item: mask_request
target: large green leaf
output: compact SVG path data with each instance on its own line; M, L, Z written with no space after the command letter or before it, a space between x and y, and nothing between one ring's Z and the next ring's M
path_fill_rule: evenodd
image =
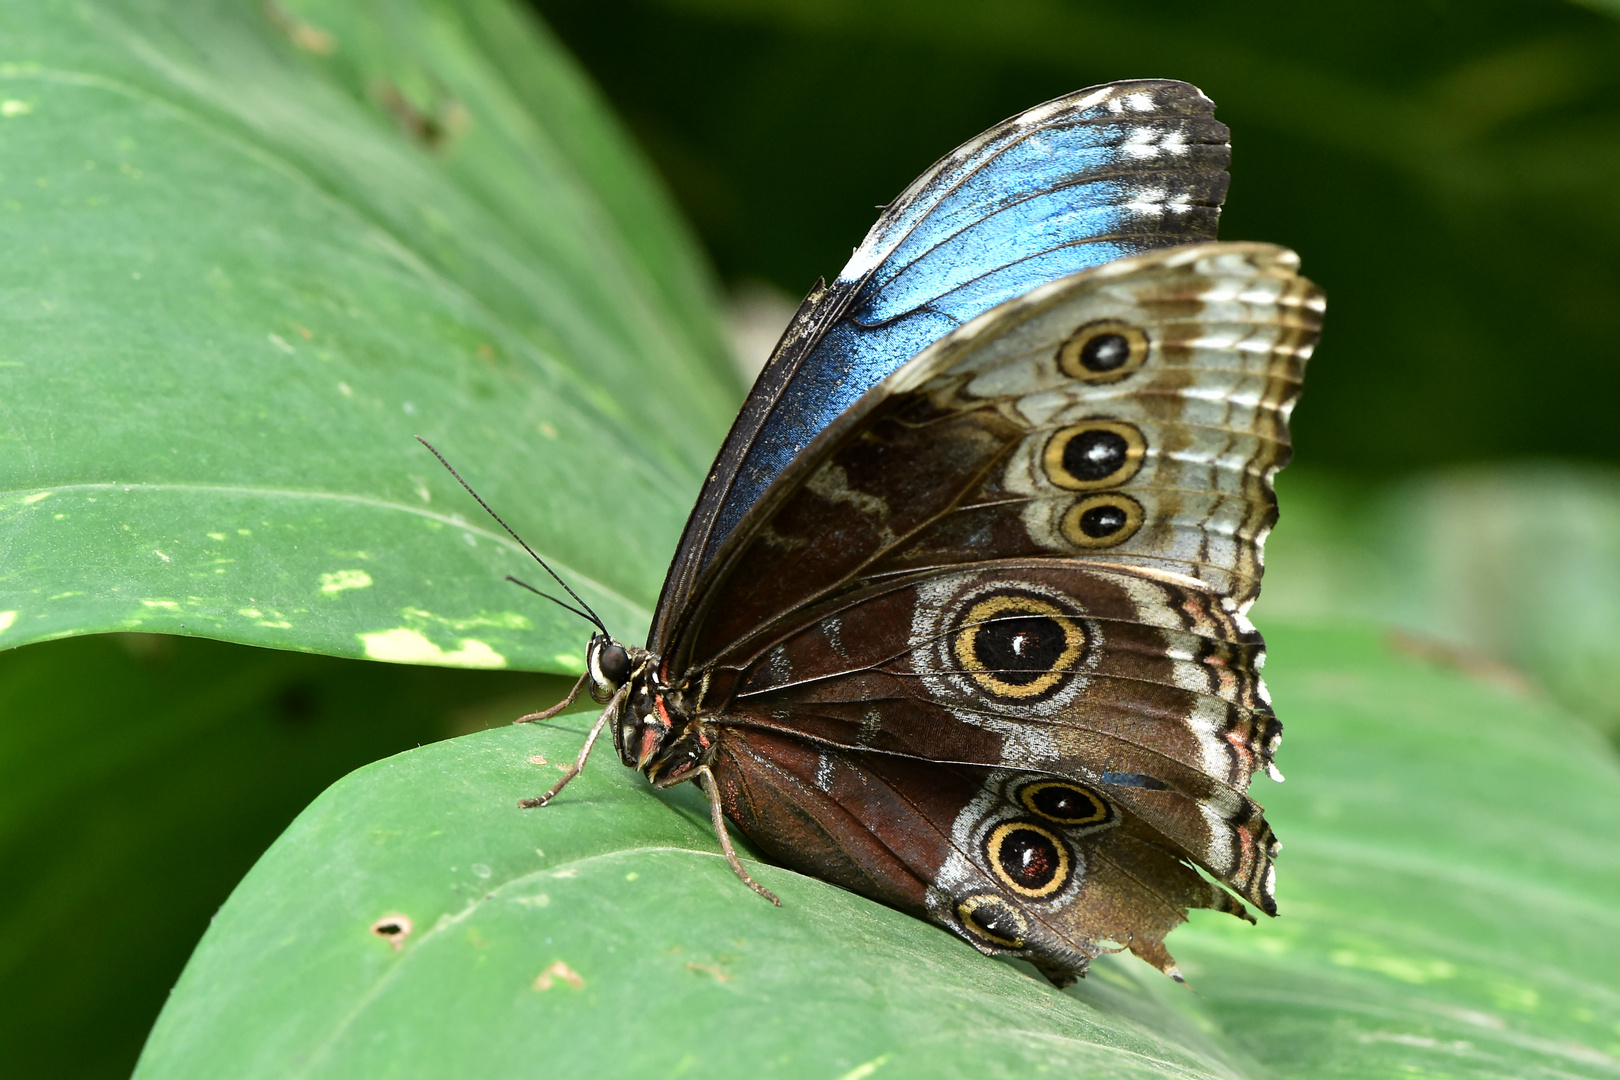
M605 755L551 808L520 812L514 801L545 787L578 744L582 728L496 730L414 751L357 771L317 800L253 869L214 921L153 1031L136 1076L347 1077L402 1075L1020 1076L1043 1072L1113 1076L1613 1076L1620 1071L1620 837L1620 765L1597 737L1550 709L1392 653L1371 633L1296 630L1274 634L1273 688L1289 727L1286 786L1262 792L1288 848L1280 865L1281 918L1257 929L1210 915L1170 938L1196 990L1187 992L1135 961L1107 961L1077 990L1060 994L1012 966L985 959L943 932L811 879L767 867L756 871L785 901L775 910L738 885L720 858L696 793L655 794ZM410 933L391 942L372 927L409 920Z
M500 722L554 699L567 683L551 676L378 664L159 635L102 635L0 651L0 920L1 1074L20 1077L127 1076L166 995L220 902L287 823L334 778L381 756Z
M411 438L430 436L628 639L643 631L677 532L737 400L703 268L646 172L549 38L499 0L415 0L8 3L0 60L0 448L0 646L113 628L166 631L350 656L578 671L579 622L500 581L535 569Z

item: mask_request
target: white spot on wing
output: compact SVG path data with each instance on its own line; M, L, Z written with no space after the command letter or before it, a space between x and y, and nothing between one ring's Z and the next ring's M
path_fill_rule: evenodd
M1140 214L1161 214L1165 211L1168 192L1162 188L1146 188L1136 194L1130 202L1124 204L1124 208Z
M1158 134L1152 127L1140 127L1132 130L1120 149L1125 156L1137 159L1147 159L1157 157L1161 151L1156 144Z

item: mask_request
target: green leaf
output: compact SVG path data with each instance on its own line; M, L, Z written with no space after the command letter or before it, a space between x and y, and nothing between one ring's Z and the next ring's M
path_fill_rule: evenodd
M0 893L0 1034L7 1076L127 1077L153 1020L210 917L257 857L320 790L345 772L390 753L511 719L560 696L567 681L548 676L378 664L159 635L102 635L0 651L0 861L7 885Z
M522 812L515 800L545 789L579 744L585 714L564 730L509 727L413 751L358 771L318 799L253 869L211 925L153 1032L136 1077L461 1075L1014 1076L1045 1072L1107 1076L1613 1076L1620 1067L1620 1001L1612 987L1620 956L1619 765L1597 737L1548 708L1395 654L1369 633L1299 629L1273 634L1273 689L1288 726L1286 786L1261 791L1287 847L1279 868L1280 919L1255 929L1218 916L1201 917L1169 939L1195 989L1190 993L1131 959L1104 961L1080 987L1063 994L930 926L780 868L755 870L784 901L776 910L743 888L724 866L696 792L655 793L604 753L552 807ZM372 928L409 919L409 933L390 941Z
M1384 489L1312 471L1289 469L1280 480L1283 525L1267 548L1267 586L1254 617L1263 626L1271 617L1398 625L1431 652L1445 654L1507 685L1534 683L1567 709L1620 743L1620 702L1613 693L1613 673L1620 668L1620 470L1568 463L1524 462L1490 467L1461 467L1416 475Z
M643 633L678 531L736 403L737 387L714 323L710 284L691 246L646 170L548 36L499 0L166 4L13 4L0 47L0 247L0 553L0 646L117 628L171 632L344 655L447 664L580 671L580 621L500 580L538 570L411 437L429 436L625 638Z

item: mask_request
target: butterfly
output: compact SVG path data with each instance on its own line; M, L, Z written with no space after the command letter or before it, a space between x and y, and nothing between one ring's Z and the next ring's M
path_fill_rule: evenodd
M554 716L586 688L603 709L574 763L551 791L520 805L544 806L579 772L604 729L624 762L661 788L693 780L707 793L720 846L739 879L777 903L743 868L727 835L728 818L774 861L937 923L985 953L1023 957L1059 987L1073 982L1101 952L1126 950L1180 979L1163 937L1196 906L1255 920L1244 901L1274 915L1274 835L1247 789L1255 772L1271 773L1281 729L1260 676L1265 646L1245 614L1259 592L1263 543L1277 516L1272 478L1290 457L1288 419L1321 324L1324 299L1282 247L1214 241L1229 159L1228 133L1201 92L1182 82L1156 80L1113 83L1060 97L996 126L943 158L889 205L833 284L817 283L791 322L721 449L675 553L645 649L616 640L575 595L596 630L587 647L587 671Z

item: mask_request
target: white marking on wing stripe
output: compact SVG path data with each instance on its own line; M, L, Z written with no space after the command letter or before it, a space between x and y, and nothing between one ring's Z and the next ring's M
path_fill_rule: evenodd
M1197 738L1202 768L1207 775L1223 781L1228 779L1231 769L1231 762L1221 735L1227 718L1226 709L1219 700L1200 695L1192 712L1187 718L1187 724Z
M1229 874L1233 869L1234 857L1231 826L1221 810L1208 800L1198 800L1197 806L1206 823L1210 838L1206 853L1206 859L1211 869L1221 876Z

